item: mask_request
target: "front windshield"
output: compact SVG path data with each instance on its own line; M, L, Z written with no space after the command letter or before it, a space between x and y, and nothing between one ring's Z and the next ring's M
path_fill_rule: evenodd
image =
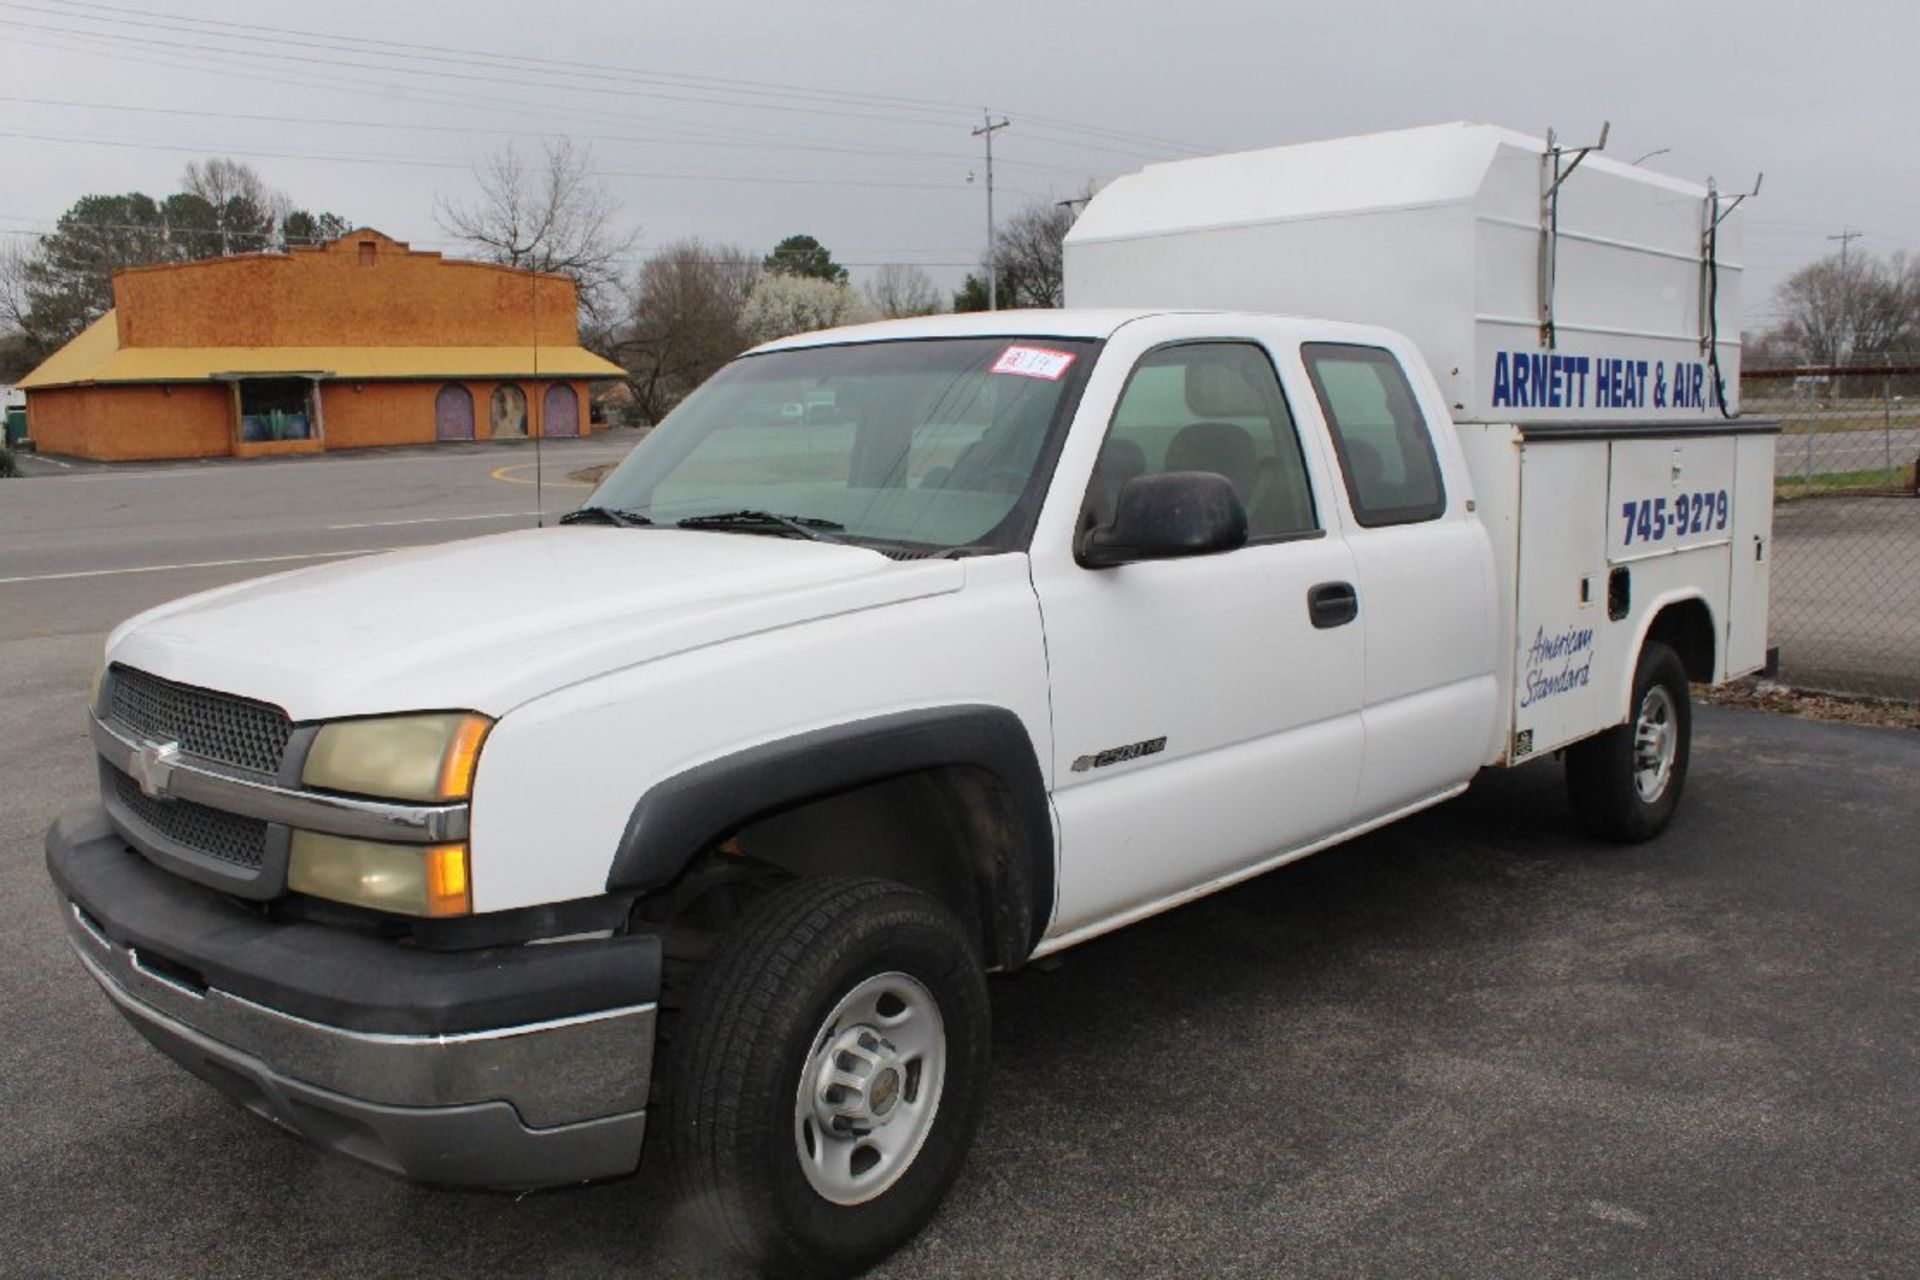
M791 536L796 533L885 547L1010 549L1023 544L1039 492L1036 476L1052 463L1053 439L1092 360L1095 343L1077 340L995 338L898 341L795 349L742 358L724 369L672 412L599 487L588 504L653 523Z

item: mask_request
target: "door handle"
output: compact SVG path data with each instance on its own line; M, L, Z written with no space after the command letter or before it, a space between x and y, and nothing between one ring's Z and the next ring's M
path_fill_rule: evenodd
M1316 585L1308 589L1307 598L1309 616L1313 626L1318 629L1327 629L1344 625L1353 621L1358 615L1358 594L1353 584L1345 582L1330 582Z

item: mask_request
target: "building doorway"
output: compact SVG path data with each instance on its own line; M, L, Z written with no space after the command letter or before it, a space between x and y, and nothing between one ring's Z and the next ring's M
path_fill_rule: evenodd
M436 439L440 441L469 441L474 439L474 407L472 395L463 385L447 384L441 388L436 397L435 408Z
M494 439L524 437L528 435L528 407L525 393L515 384L503 384L493 391L490 407L490 434Z
M548 387L545 393L543 407L543 435L551 437L576 437L580 433L578 396L570 385L556 384Z

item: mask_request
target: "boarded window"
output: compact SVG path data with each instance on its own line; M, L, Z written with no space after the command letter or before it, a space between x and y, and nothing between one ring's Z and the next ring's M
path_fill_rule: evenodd
M436 439L442 441L472 440L474 436L474 405L471 393L461 384L447 384L441 388L436 397L435 406Z
M571 437L580 435L578 398L573 388L564 384L556 384L548 387L544 396L542 434L551 437Z

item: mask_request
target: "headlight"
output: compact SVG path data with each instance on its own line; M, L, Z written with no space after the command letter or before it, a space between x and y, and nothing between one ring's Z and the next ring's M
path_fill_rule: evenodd
M294 891L380 911L417 916L445 917L468 914L472 908L467 845L461 844L427 846L386 844L299 830L292 832L287 885Z
M102 711L101 700L108 668L104 664L96 669L91 681L89 693L89 709L98 717Z
M442 713L375 718L329 723L319 729L301 775L306 786L391 799L431 802L468 798L480 748L493 721L473 713Z

